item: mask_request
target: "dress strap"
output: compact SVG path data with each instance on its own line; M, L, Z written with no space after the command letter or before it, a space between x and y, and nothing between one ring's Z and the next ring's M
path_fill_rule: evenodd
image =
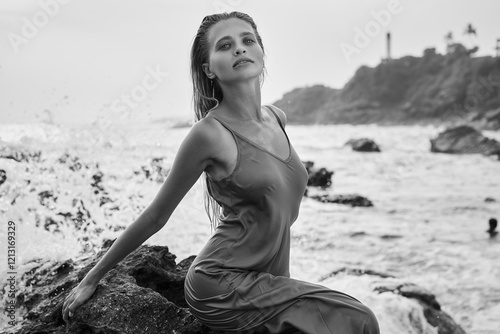
M264 107L273 113L277 120L280 126L283 130L284 132L284 127L280 118L273 109L269 105L265 105Z

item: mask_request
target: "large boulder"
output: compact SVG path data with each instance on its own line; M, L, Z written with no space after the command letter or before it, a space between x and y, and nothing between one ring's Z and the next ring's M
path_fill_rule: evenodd
M457 127L447 129L435 138L430 140L431 144L431 152L447 153L454 154L482 154L487 156L496 155L500 160L500 142L483 136L479 131L469 126L462 125Z

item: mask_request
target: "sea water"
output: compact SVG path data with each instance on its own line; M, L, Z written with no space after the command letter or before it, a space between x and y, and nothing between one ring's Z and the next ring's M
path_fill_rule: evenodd
M438 333L424 319L421 309L415 301L394 294L373 292L374 287L394 282L414 283L432 292L442 306L469 334L500 334L500 237L490 239L486 231L489 217L500 217L500 161L479 155L452 155L431 153L429 140L444 129L432 126L321 125L309 126L288 125L287 132L302 161L309 160L334 172L332 186L327 190L310 189L308 193L359 194L371 200L375 207L366 208L324 203L304 197L298 219L292 227L291 270L292 277L319 283L355 296L375 311L384 334L417 333ZM0 168L6 171L7 180L0 187L1 246L0 265L3 308L8 297L5 292L7 221L16 223L16 269L18 277L40 262L45 263L74 259L94 253L105 240L114 238L141 213L159 190L164 175L154 170L159 165L168 171L179 146L189 129L172 127L167 123L134 125L66 126L43 124L0 124L0 144L23 151L41 151L41 156L26 163L0 158ZM199 251L211 234L210 226L204 210L202 185L198 181L185 197L163 229L147 241L148 244L166 245L180 260ZM343 145L348 139L370 137L380 146L382 153L359 153ZM345 267L375 270L396 277L391 279L366 275L358 277L343 274L322 281L331 272ZM484 132L488 136L500 140L500 132ZM80 217L77 225L63 214ZM22 280L18 280L18 290L25 290ZM0 323L7 323L3 311ZM20 317L24 310L17 310Z

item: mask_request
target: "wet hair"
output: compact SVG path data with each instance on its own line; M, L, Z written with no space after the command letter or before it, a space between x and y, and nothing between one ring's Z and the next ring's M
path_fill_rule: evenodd
M209 38L210 29L217 23L221 21L233 18L238 18L250 24L254 31L258 43L264 52L264 47L256 25L252 18L247 14L235 11L234 12L209 15L203 19L195 37L193 43L191 50L191 75L193 87L193 99L195 118L196 122L204 118L212 109L216 108L223 99L223 93L221 88L216 79L209 79L203 69L202 65L209 62L210 45ZM219 218L222 213L222 209L210 194L208 179L205 172L203 182L205 195L204 198L205 208L213 229L217 226ZM264 72L260 76L260 81L262 84Z

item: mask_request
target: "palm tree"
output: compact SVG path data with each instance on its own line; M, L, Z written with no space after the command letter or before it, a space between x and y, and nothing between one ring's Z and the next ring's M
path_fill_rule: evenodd
M473 35L477 35L476 30L472 25L472 24L469 23L467 26L465 31L464 34L466 34L470 36Z
M451 45L455 44L454 43L453 33L450 30L444 37L446 45L446 52L449 52Z

